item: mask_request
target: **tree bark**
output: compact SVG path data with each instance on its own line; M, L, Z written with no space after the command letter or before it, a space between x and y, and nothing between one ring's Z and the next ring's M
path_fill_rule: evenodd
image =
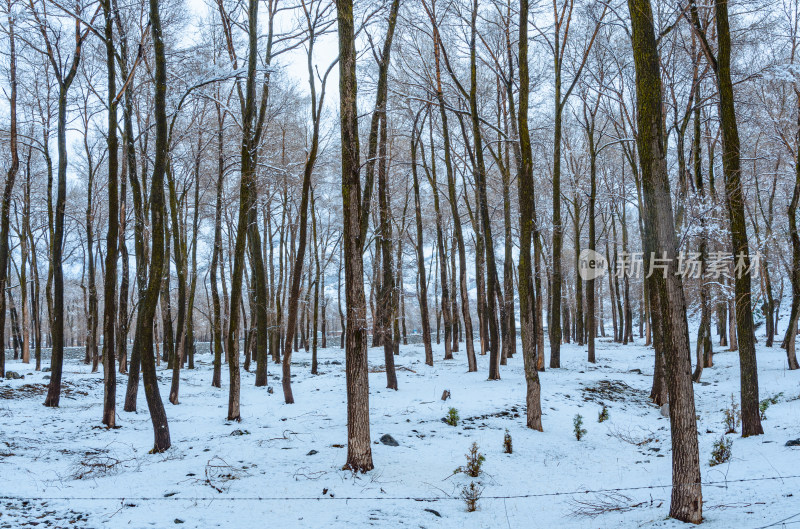
M9 253L10 208L14 183L19 167L17 124L17 88L16 65L15 19L11 11L13 3L9 0L8 5L9 62L9 84L10 88L9 103L10 116L9 135L9 144L11 159L6 177L6 181L2 199L2 217L0 217L0 378L5 377L5 298ZM54 406L58 404L57 397Z
M222 193L224 181L225 163L224 154L224 115L219 102L216 107L218 127L217 132L217 175L214 225L214 238L210 268L210 274L213 317L213 327L212 332L214 360L213 365L212 387L221 388L221 368L223 352L222 339L222 319L220 299L217 280L217 274L219 266L220 256L223 250L222 245L222 232L221 228L222 214Z
M156 129L155 156L151 184L150 208L152 233L152 246L149 277L144 298L140 300L135 339L134 350L141 346L141 367L146 397L154 430L154 445L152 452L156 453L166 451L171 445L169 430L165 411L159 390L155 364L153 331L156 309L162 283L162 278L168 265L164 258L165 236L164 218L166 213L164 193L164 177L168 161L168 130L166 106L167 72L162 28L159 11L158 0L149 0L151 35L153 41L155 60L155 117Z
M338 40L339 46L341 147L343 222L347 316L346 367L348 447L345 467L355 472L366 472L373 469L369 423L369 387L366 326L366 303L363 285L363 264L362 215L369 215L361 207L360 159L358 129L356 58L352 0L337 0Z
M497 275L495 253L488 206L486 175L477 99L476 27L478 12L478 0L473 0L470 46L470 112L472 120L472 130L477 167L476 182L479 192L481 217L487 270L486 287L486 309L483 316L488 320L490 361L489 370L489 380L500 380L500 338L497 318L496 283ZM472 340L468 322L466 326L468 356ZM464 303L466 321L469 309L466 295ZM462 289L466 286L462 280Z
M657 255L670 259L670 266L666 274L653 273L651 285L658 301L653 305L663 326L664 356L670 402L669 410L672 440L672 487L670 516L685 522L698 523L702 522L702 497L697 428L691 373L690 349L686 309L681 277L674 272L678 246L672 209L666 160L666 140L663 128L660 68L650 0L629 0L636 81L638 134L637 139L645 208L645 236L652 241L650 246Z
M735 112L733 87L731 79L731 42L727 0L715 0L716 24L718 39L717 77L719 92L719 108L723 142L723 169L725 177L726 200L729 214L734 258L737 262L742 261L745 267L745 273L736 273L734 286L737 336L740 362L742 433L743 437L763 434L760 416L757 365L751 303L751 278L749 274L750 261L744 207L744 197L741 179L740 146Z
M118 160L117 117L115 51L113 36L113 16L111 0L104 0L103 5L105 24L106 58L108 93L108 123L107 138L108 158L107 162L108 176L108 224L106 240L106 259L104 285L103 365L104 369L104 403L102 423L111 428L116 427L116 379L115 358L117 353L114 342L117 325L116 300L119 227Z
M528 28L529 0L520 0L519 9L519 65L520 85L518 119L518 129L520 144L521 159L518 183L520 218L520 236L519 273L520 311L522 322L523 354L526 389L527 427L542 431L541 410L541 386L537 368L538 358L544 351L537 351L535 336L534 310L532 306L535 302L532 278L531 255L531 245L534 228L533 197L533 165L530 135L528 126L529 90L530 82L528 64Z
M421 210L419 182L417 171L417 143L419 139L419 131L417 127L419 113L415 118L410 142L411 166L414 196L416 231L416 243L415 247L417 266L417 275L422 333L423 345L425 349L425 363L433 367L433 358L428 300L427 282L424 255L423 224Z

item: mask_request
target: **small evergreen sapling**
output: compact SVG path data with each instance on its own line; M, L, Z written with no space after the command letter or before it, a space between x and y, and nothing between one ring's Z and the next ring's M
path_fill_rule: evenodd
M471 477L479 477L482 472L482 465L485 460L485 456L479 452L478 444L474 442L466 455L467 463L465 466L457 468L454 473L463 473Z
M736 429L741 423L741 414L739 407L735 401L734 395L732 393L730 407L724 410L724 425L726 429L725 433L727 434L736 433Z
M477 504L482 492L481 488L472 481L468 486L464 486L461 491L461 496L465 502L467 512L473 512L477 510Z
M609 419L609 414L606 405L603 405L602 409L598 416L598 423L601 423Z
M457 408L451 407L448 411L447 417L445 419L446 423L452 426L457 426L460 419L459 414Z
M573 422L574 428L574 433L577 440L580 441L584 437L587 432L587 429L582 428L583 424L583 419L581 415L577 414L574 418Z
M513 452L512 443L512 438L507 428L505 431L504 439L503 443L504 453L510 454Z
M732 456L732 447L733 441L727 438L723 435L719 440L714 443L709 464L711 466L715 466L729 461Z

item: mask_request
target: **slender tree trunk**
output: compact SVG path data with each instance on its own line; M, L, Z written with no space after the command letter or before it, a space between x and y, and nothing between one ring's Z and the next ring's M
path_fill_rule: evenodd
M636 79L638 133L637 140L645 207L645 237L651 241L648 248L670 259L670 266L666 274L653 273L651 285L657 301L655 305L663 327L664 355L670 402L669 408L672 442L672 488L670 516L685 522L698 523L702 522L702 497L697 428L691 373L690 349L686 309L681 277L675 273L675 260L678 247L669 188L662 114L660 67L650 0L629 0Z
M704 367L710 367L712 351L711 328L710 291L710 285L706 280L708 249L708 235L705 217L701 216L700 222L701 228L699 247L700 271L701 280L700 293L701 316L698 331L696 347L696 365L693 377L694 382L699 381ZM700 90L698 86L695 92L694 131L692 152L693 156L695 187L701 208L705 206L705 192L702 171L700 124Z
M487 269L486 292L486 310L483 317L488 319L490 363L489 370L489 380L500 380L500 338L497 318L496 285L497 273L493 238L488 206L486 174L477 100L477 75L476 42L478 7L478 0L473 0L470 46L471 67L470 86L470 112L472 119L472 128L475 156L477 163L476 183L479 191L482 227L485 250L485 258ZM465 310L465 321L468 355L472 343L470 325L467 321L469 309L467 302L468 298L466 295L463 302ZM466 287L465 283L462 279L462 290Z
M440 204L435 161L436 159L433 137L433 117L429 121L429 137L431 152L431 166L428 170L424 149L422 155L423 164L432 189L435 215L436 219L436 243L439 278L441 286L440 310L444 329L444 360L453 359L451 337L453 332L452 323L450 298L451 294L447 277L447 260L446 247L444 242L443 221ZM440 336L439 316L437 313L437 344L439 344Z
M111 0L104 0L103 6L105 25L106 56L108 92L108 125L107 136L108 158L107 162L108 176L108 226L106 240L106 256L104 292L103 358L104 376L104 403L102 423L111 428L116 427L116 379L115 358L117 353L114 342L117 324L116 301L119 224L118 167L117 111L116 90L116 61L113 34L113 16Z
M725 177L726 202L730 220L733 253L736 262L744 264L744 272L736 274L734 287L735 295L735 315L740 363L742 433L744 437L763 434L760 416L757 366L751 304L751 278L749 274L750 265L740 161L740 145L734 103L734 96L731 78L731 39L728 18L728 5L726 0L715 0L715 13L718 48L716 70L719 92L719 110L723 143L723 169Z
M581 241L581 231L580 218L581 202L579 196L574 196L574 235L575 279L576 284L575 293L575 321L574 325L575 333L575 340L579 346L583 346L584 342L583 280L579 272L580 265Z
M468 372L477 371L477 363L474 350L472 322L469 306L469 296L468 292L466 254L462 231L454 173L451 158L451 143L449 135L446 106L442 86L440 64L440 48L441 44L438 29L434 24L434 55L436 67L436 95L439 106L444 148L444 155L448 184L448 191L455 238L458 246L459 270L459 286L461 297L462 317L466 339L468 366ZM436 20L434 15L432 21ZM442 277L444 285L444 274Z
M89 162L87 198L86 225L87 249L86 253L88 284L88 300L86 358L87 365L91 360L92 366L92 373L97 372L99 365L97 340L98 336L97 330L98 324L98 299L96 283L96 275L94 249L94 221L93 206L94 180L95 172ZM91 160L90 151L87 143L86 155Z
M199 228L200 196L201 174L201 152L203 151L202 132L202 128L198 133L198 140L196 157L194 171L194 207L192 225L191 258L191 269L189 278L186 323L187 327L186 336L186 346L188 349L188 369L194 369L195 340L194 333L194 308L197 280L197 243ZM184 247L186 244L186 236L184 231Z
M58 407L60 398L63 363L64 341L64 289L63 266L63 250L66 202L67 142L66 138L67 118L67 98L68 90L75 76L80 56L80 45L77 45L72 69L65 79L59 81L58 114L58 172L53 235L51 242L50 254L53 271L53 305L51 331L52 339L51 362L51 376L45 401L45 406L52 407Z
M181 205L178 199L175 180L172 175L171 165L168 164L166 172L169 191L169 203L172 225L172 234L174 249L174 261L177 274L178 287L177 332L176 341L178 346L173 348L174 353L171 360L172 374L171 387L168 400L174 405L179 404L179 393L180 371L186 356L187 326L187 289L186 266L186 249L182 226L178 215Z
M151 205L152 247L149 277L144 299L140 300L137 322L134 349L141 345L141 367L146 397L154 430L154 446L152 451L157 453L167 450L171 444L166 414L161 400L155 366L153 330L156 310L164 273L168 265L164 258L165 237L164 220L166 209L164 194L164 177L168 161L168 128L166 110L167 71L163 37L158 4L158 0L150 0L151 37L153 42L155 59L155 116L156 128L155 157L151 182Z
M795 163L795 182L792 197L788 209L789 230L792 250L791 272L790 277L792 288L792 298L790 314L785 335L782 346L786 348L788 365L791 371L799 368L796 352L796 340L798 320L800 316L800 235L797 222L797 211L800 204L800 156ZM800 146L800 113L798 113L796 145ZM800 90L795 89L798 110L800 110Z
M342 189L343 213L343 240L345 263L347 322L346 354L348 453L345 467L355 472L365 472L373 469L369 423L369 387L366 324L366 304L363 286L363 242L361 234L362 215L369 214L361 208L360 156L359 151L356 64L355 42L352 0L338 0L337 13L339 49Z
M392 250L392 232L390 215L389 194L387 179L387 116L382 108L383 116L380 121L380 131L378 169L379 240L378 244L381 252L382 272L381 284L377 302L379 322L377 327L382 334L382 340L387 381L387 388L397 390L398 386L394 363L394 344L392 323L394 314L392 301L395 289L395 277ZM395 0L395 4L400 3Z
M9 106L10 113L9 142L11 159L8 170L2 200L2 215L0 219L0 377L5 377L5 297L9 256L10 207L14 183L19 167L17 127L17 90L15 32L15 18L12 12L12 1L8 0L9 64L9 83L10 87ZM58 394L50 405L58 406ZM58 389L60 392L60 379Z
M319 242L317 230L317 220L314 196L312 190L311 201L312 227L312 236L314 243L314 253L313 257L315 268L314 295L313 307L312 344L312 353L311 374L318 374L318 360L317 356L318 338L319 300L321 273L319 250Z
M552 274L550 283L551 289L551 301L549 337L550 341L550 368L560 368L560 351L562 328L561 316L562 310L562 263L563 229L561 213L561 192L560 188L561 170L562 114L561 93L561 70L557 64L555 74L555 109L553 155L553 185L552 222L553 226L552 241ZM560 37L556 35L556 43L560 42ZM556 49L556 56L561 55Z
M522 322L522 337L524 368L526 383L526 391L527 427L542 432L541 409L541 386L537 368L538 356L544 353L540 349L537 353L535 335L534 311L532 306L535 302L531 262L531 245L534 229L533 192L534 192L532 151L528 123L528 108L530 80L528 70L528 27L529 5L528 0L519 0L519 52L520 85L518 123L521 157L520 170L518 181L520 220L520 236L519 273L520 311Z
M341 293L342 279L342 274L344 266L343 248L345 244L341 243L340 246L340 250L337 285L337 302L340 324L340 349L344 349L346 344L346 322L344 312L342 309L342 297Z
M318 109L313 68L311 63L312 59L314 37L312 26L310 39L311 47L308 54L308 65L313 125L313 131L310 148L304 168L301 196L299 227L299 238L297 251L292 269L288 305L285 347L282 368L282 385L286 404L294 403L291 387L291 345L295 335L300 292L300 284L307 241L309 196L313 193L311 189L311 179L316 160L319 141L320 112L324 96L324 78ZM265 375L263 384L267 384Z
M457 286L456 279L456 264L457 242L454 230L450 238L450 245L448 254L449 258L449 267L450 271L449 276L450 282L451 302L450 311L452 319L452 352L459 352L459 343L462 339L462 329L459 314L457 293L459 292L460 282Z
M584 113L590 120L587 127L587 142L589 147L590 177L590 189L588 207L589 237L588 246L592 260L596 251L596 209L597 186L596 182L597 170L596 164L597 158L597 148L595 144L595 117L592 113L590 117L588 112ZM595 348L596 326L596 308L595 304L596 294L595 277L587 279L586 289L587 321L588 333L587 337L588 361L592 363L596 362ZM601 299L601 308L603 303Z
M513 246L510 187L511 183L511 176L509 154L510 149L506 145L505 152L505 168L502 173L503 214L504 220L504 250L503 273L503 312L504 316L503 345L504 357L511 359L516 352L517 331L516 327L514 277ZM502 100L502 122L507 136L509 128L508 117L506 110L505 98ZM519 159L518 148L514 150L517 163L517 171L519 172ZM517 124L512 128L517 130Z
M146 295L148 279L148 258L145 238L146 202L138 174L134 141L133 120L133 98L132 93L129 88L125 93L125 102L123 114L127 169L134 211L134 250L136 262L136 281L138 310L137 315L141 310L141 304ZM125 400L123 410L129 412L136 411L142 352L144 345L141 341L134 340L128 368L128 379ZM126 60L127 50L127 38L121 28L121 24L117 18L117 24L120 29L120 49L122 57L120 61L120 73L123 78L128 78L128 69Z
M127 171L124 159L119 169L119 197L118 244L121 267L118 306L116 328L116 352L119 365L119 373L124 375L128 373L128 339L129 327L128 308L130 283L129 278L129 255L126 238L127 214ZM128 141L123 130L122 153L125 157L128 147Z
M170 285L171 281L171 272L169 266L165 266L161 286L160 301L160 305L162 321L162 360L167 362L168 367L171 368L175 353L175 343L171 305ZM171 247L170 244L170 233L167 221L165 218L164 227L165 231L164 238L166 245L164 251L165 254L164 259L166 263L170 262Z
M427 282L424 255L423 224L421 211L419 181L417 171L417 143L419 139L419 133L417 126L419 115L414 122L410 144L411 160L411 166L413 182L416 231L416 246L417 276L423 344L425 349L425 363L432 367L434 361L431 340L430 318L429 316Z
M214 239L210 269L211 292L213 309L213 352L214 353L212 387L221 388L221 368L223 352L222 339L222 318L220 300L217 281L217 273L219 266L220 256L223 250L222 245L222 193L224 182L225 163L224 154L224 116L221 109L221 105L217 102L216 107L218 125L217 134L217 173L214 230Z

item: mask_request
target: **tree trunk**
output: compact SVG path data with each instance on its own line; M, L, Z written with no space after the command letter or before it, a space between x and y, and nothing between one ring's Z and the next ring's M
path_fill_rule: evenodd
M181 207L177 195L176 184L172 175L171 165L169 163L166 171L169 191L169 203L172 225L172 234L174 249L174 261L177 274L178 292L177 334L176 338L177 346L173 348L173 355L171 359L172 374L171 387L169 394L169 401L174 405L179 404L180 370L186 357L187 327L187 289L186 266L186 249L185 240L182 233L183 229L178 214Z
M45 406L52 407L58 407L60 398L63 363L64 341L64 289L63 266L63 248L66 200L67 142L66 138L67 116L67 92L77 70L77 63L81 54L78 46L72 68L67 78L59 82L58 117L58 174L54 221L54 231L51 243L50 254L53 271L53 303L51 333L52 337L51 364L51 376L45 401Z
M790 315L783 343L787 353L787 359L790 371L799 368L796 352L796 339L798 319L800 319L800 235L797 222L797 211L800 204L800 156L795 163L795 182L792 197L788 209L788 216L790 237L792 248L791 272L790 277L792 288L792 298ZM800 113L798 113L796 145L800 146ZM796 90L797 106L800 111L800 91Z
M574 324L575 334L575 340L578 346L584 346L584 338L583 287L583 280L579 272L580 266L581 240L581 231L580 218L581 202L579 196L574 196L574 248L575 270L575 320Z
M528 27L529 5L528 0L519 0L519 75L520 79L519 108L517 112L521 159L518 183L520 218L520 233L519 274L520 311L522 322L522 337L524 368L526 383L526 426L542 432L541 387L537 368L538 356L544 354L540 349L537 354L534 314L533 306L535 302L531 262L531 245L534 229L533 195L534 191L532 150L528 125L529 91L530 83L528 65Z
M663 128L660 68L650 0L629 0L628 4L632 25L632 41L636 71L637 118L638 132L637 141L645 208L645 234L650 243L647 248L670 259L670 269L663 275L656 273L651 276L652 293L657 301L652 305L661 322L665 347L664 356L670 402L669 410L672 440L672 487L670 516L685 522L698 523L702 522L702 497L697 428L691 373L690 348L684 296L681 277L675 273L675 260L678 246L673 216L666 160L666 140Z
M108 127L107 136L108 158L107 162L108 176L108 226L106 240L106 259L104 285L103 365L104 369L104 403L102 423L111 428L116 427L116 375L115 360L117 353L114 340L117 327L116 299L119 226L118 163L117 117L115 51L113 36L113 15L111 0L104 0L103 9L105 20L105 30L108 95Z
M718 38L718 56L716 69L719 92L719 110L723 142L723 168L725 179L726 200L730 220L733 254L737 263L742 262L746 272L736 274L734 287L735 295L735 315L740 364L742 431L744 437L763 434L760 416L757 366L751 304L751 278L749 274L750 262L740 164L740 145L734 105L734 96L730 70L731 40L728 19L728 6L726 0L715 0L716 27Z
M438 278L441 286L440 311L444 329L444 360L453 359L451 337L453 332L452 323L450 298L451 294L447 277L447 259L446 246L444 242L443 221L440 205L437 178L435 148L433 138L433 120L432 115L429 124L429 139L431 151L431 166L429 171L423 148L422 154L423 166L432 189L434 208L436 219L436 230L437 256L439 276ZM439 344L440 337L439 314L437 314L437 344Z
M594 252L596 252L596 214L595 210L597 193L596 177L597 169L596 165L597 159L597 148L595 144L595 117L593 113L584 111L584 115L589 119L587 126L587 142L589 147L590 177L590 188L588 208L589 236L588 247L591 259L594 259ZM595 348L596 326L596 309L595 305L596 289L595 279L593 275L587 280L586 289L587 321L588 333L587 337L588 361L592 363L596 362Z
M468 366L468 372L477 372L477 363L474 350L472 322L469 307L469 296L468 292L466 255L462 231L454 173L451 158L451 145L448 127L446 106L442 88L440 62L440 50L441 44L439 32L435 24L435 13L431 20L434 25L434 53L436 72L436 95L439 106L442 129L444 157L448 184L448 190L454 233L458 248L459 268L459 287L461 298L462 317L466 339ZM455 303L455 295L452 299ZM442 277L444 285L444 274Z
M379 210L378 243L381 251L382 275L380 290L378 294L378 308L377 312L379 320L378 328L382 334L382 340L387 381L387 388L397 390L398 386L394 363L394 344L392 323L394 319L393 298L395 287L395 277L392 252L392 234L387 176L387 117L385 113L385 108L380 108L383 115L380 121L380 133L378 161L378 194ZM395 0L393 5L398 5L399 1Z
M419 115L417 115L414 122L410 144L411 160L411 167L413 182L416 231L416 247L417 275L423 345L425 349L425 364L433 366L433 358L428 300L427 282L424 255L423 226L420 199L419 181L417 173L417 143L419 139L419 133L417 126Z
M366 324L366 304L363 285L363 245L361 225L363 215L369 214L361 209L360 157L359 149L356 64L356 56L352 0L338 0L337 5L338 38L339 44L341 148L343 220L347 318L346 365L348 452L345 467L355 472L366 472L373 469L369 423L369 387Z
M156 128L155 157L151 182L151 205L152 247L149 278L144 299L140 300L134 347L142 346L141 365L145 393L154 430L154 446L152 451L156 453L166 451L171 444L166 414L161 400L155 366L153 330L154 319L163 277L169 261L165 261L165 220L166 208L164 194L164 177L168 161L168 129L166 107L167 72L163 36L157 0L150 0L151 37L153 42L155 59L155 116Z
M476 183L479 191L480 202L479 206L481 215L486 264L487 268L486 289L486 305L484 313L484 318L488 319L490 363L489 370L489 380L500 380L499 366L500 362L500 338L497 317L496 284L497 274L493 240L488 205L486 174L477 100L476 26L478 13L478 0L473 0L470 46L471 69L470 84L470 112L472 119L472 128L475 156L477 163ZM469 311L468 296L464 295L464 304L467 350L469 356L472 342L470 325L467 321ZM462 278L462 289L466 290L465 282Z
M312 353L311 374L317 374L318 370L318 360L317 356L318 338L319 300L321 273L319 250L319 242L317 230L317 220L314 196L312 191L311 200L312 230L312 236L314 243L314 253L313 257L315 268L314 295L313 307L312 344ZM323 289L323 297L324 295L324 287Z
M220 256L223 250L221 229L222 215L222 193L224 182L225 163L224 154L224 116L219 101L216 106L218 128L217 133L217 175L214 225L214 238L210 268L210 274L213 317L213 352L214 356L213 365L212 387L221 388L221 368L223 352L222 339L222 318L220 300L217 281L217 274L220 263Z
M133 97L132 92L129 88L125 93L125 102L123 114L127 169L134 210L134 249L136 264L136 281L138 310L137 315L141 310L141 303L146 294L148 280L148 259L145 236L146 209L142 186L139 179L134 142L133 115ZM129 412L136 411L142 352L143 343L134 340L128 368L128 379L125 400L123 410ZM120 63L120 73L123 78L128 78L127 55L127 39L118 20L117 24L120 29L120 48L122 59ZM143 164L143 175L147 164Z
M711 329L710 286L706 279L708 248L708 235L705 217L701 216L700 221L701 227L699 247L700 271L700 295L701 315L696 347L696 365L693 377L694 382L699 381L704 367L710 367L712 351ZM695 187L701 207L705 205L705 193L702 172L701 142L700 129L700 90L698 86L695 92L694 129L693 146L692 150L694 170Z
M17 89L15 35L15 19L11 12L11 0L8 4L9 64L9 79L10 91L9 106L10 114L9 143L11 159L6 177L6 181L2 199L2 215L0 219L0 377L5 377L5 298L9 253L10 209L14 183L19 167L17 127ZM58 406L58 395L52 405ZM60 392L60 379L58 389Z

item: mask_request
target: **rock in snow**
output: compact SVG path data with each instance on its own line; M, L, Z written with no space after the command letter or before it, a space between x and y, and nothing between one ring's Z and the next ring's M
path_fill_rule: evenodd
M380 439L380 442L385 445L390 446L399 446L399 444L392 436L388 434L384 434Z

